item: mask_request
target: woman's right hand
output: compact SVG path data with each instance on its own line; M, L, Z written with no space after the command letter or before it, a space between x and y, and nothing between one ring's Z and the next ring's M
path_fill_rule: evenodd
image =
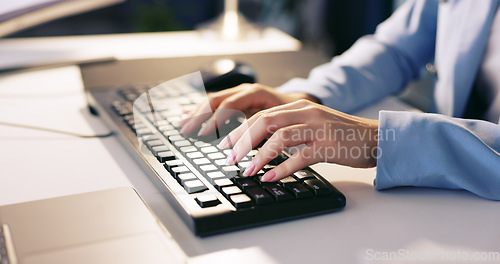
M319 102L316 98L304 93L291 93L285 94L278 92L270 87L259 84L243 84L236 87L213 93L208 93L208 100L198 105L188 113L186 118L181 121L181 133L186 134L191 134L199 128L198 136L204 136L214 131L217 125L215 121L222 122L231 117L235 110L244 112L248 117L261 110L266 109L280 105L290 103L302 99L307 99L315 102ZM205 123L203 127L200 126Z

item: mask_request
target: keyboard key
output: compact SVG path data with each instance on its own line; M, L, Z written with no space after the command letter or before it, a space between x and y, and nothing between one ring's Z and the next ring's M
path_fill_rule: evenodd
M241 188L245 190L250 188L257 187L258 187L258 184L256 182L249 178L245 178L247 179L243 179L236 181L236 185L237 185Z
M170 142L179 141L185 140L185 138L179 135L172 135L174 136L169 136L168 138Z
M201 171L202 170L204 172L214 171L218 170L217 167L212 164L208 164L210 165L203 165L199 167Z
M140 137L143 136L152 135L152 131L148 128L141 128L136 130L136 135Z
M158 160L158 161L162 162L162 163L167 161L176 159L175 155L170 151L164 151L162 152L158 152L156 156Z
M200 149L201 151L201 152L205 153L209 153L218 152L218 149L215 147L212 146L208 147L204 147Z
M149 135L151 136L147 136L143 138L143 143L147 145L147 142L151 141L160 140L159 136L155 135Z
M305 180L304 183L307 187L313 191L315 195L322 195L329 194L333 192L328 186L318 179L311 179L309 180Z
M207 158L212 159L210 160L214 160L223 159L225 161L226 156L223 153L219 152L213 152L215 153L211 153L207 154Z
M256 149L252 150L247 154L247 156L252 157L254 157L258 152L258 150L254 150Z
M293 178L295 177L289 176L287 177L286 177L280 180L279 182L283 187L287 187L285 186L291 183L297 183L297 179Z
M288 159L288 156L284 155L286 154L281 153L274 158L274 159L269 162L269 165L278 165L282 163L283 162Z
M276 167L275 165L266 164L263 168L263 170L267 172L268 171Z
M214 181L218 179L225 178L227 179L225 175L221 172L219 171L215 171L213 172L209 172L205 175L207 175L206 179L210 181L210 183L214 184Z
M177 175L177 179L183 186L186 181L195 180L198 178L191 172L186 172L188 173L181 173Z
M259 170L256 174L256 176L263 176L265 173L265 171L261 169L262 170Z
M234 186L231 186L227 187L223 187L221 191L226 197L229 197L230 195L237 194L242 192L238 187Z
M148 130L148 128L143 123L139 121L140 122L135 122L135 120L132 126L132 129L135 131L142 129L144 129Z
M270 186L264 186L265 189L278 201L283 201L292 200L293 198L293 196L280 186L278 185L274 185Z
M249 197L245 194L239 194L235 195L229 196L232 203L235 207L239 209L240 208L249 207L253 205L253 203L250 197Z
M175 146L180 147L192 146L191 145L191 143L187 140L179 140L181 141L177 141L173 142Z
M265 204L274 202L274 200L271 195L261 188L250 188L252 189L247 189L246 192L256 203L257 204Z
M190 153L186 153L187 158L192 159L204 158L203 157L205 156L200 152L188 152Z
M177 109L172 109L168 111L163 111L162 114L165 118L168 118L172 116L177 116L181 114L182 114L182 110L179 108L175 108Z
M172 168L183 165L185 164L180 160L176 159L175 160L171 160L167 161L164 163L164 167L169 171L171 171Z
M276 184L276 182L262 182L261 179L263 176L263 174L259 175L257 175L253 178L255 178L257 183L262 186L271 186Z
M161 131L168 130L174 129L173 128L173 126L170 126L168 122L169 121L163 120L155 120L157 121L152 123Z
M167 125L160 125L158 128L158 130L162 131L162 132L170 130L174 130L175 128L173 126L169 125L168 126L168 122L164 121L167 123ZM161 122L160 120L159 122Z
M181 124L180 126L181 122L180 121L176 121L171 123L175 128L180 128Z
M208 147L212 146L211 144L201 141L196 141L194 144L195 146L199 148Z
M224 173L225 175L229 177L233 177L239 175L241 169L234 165L229 165L231 166L225 166L221 167L221 169Z
M226 164L226 160L225 158L223 159L219 159L214 161L215 165L216 165L221 168L222 167L227 166Z
M126 120L127 125L131 128L129 129L135 130L136 120L132 118L133 119L130 119ZM131 116L133 117L132 114ZM127 115L126 117L128 117Z
M193 159L192 162L196 165L201 166L199 165L204 165L211 164L211 162L206 158L200 158L196 159Z
M198 192L203 191L209 189L199 180L190 180L192 181L187 181L183 184L185 189L189 194Z
M215 179L213 184L220 192L223 187L231 186L233 183L232 181L227 178L222 178L220 179Z
M163 131L163 134L168 137L169 136L179 135L180 132L177 130L165 130L167 131Z
M182 117L178 115L176 116L168 116L167 119L168 121L173 123L176 122L181 121L182 119Z
M297 179L300 180L315 179L315 177L313 173L307 170L300 170L296 172L295 172L293 176Z
M239 167L244 168L248 167L248 166L250 163L250 161L245 161L247 162L239 162L238 165Z
M313 193L307 188L302 184L298 182L294 182L296 183L289 183L284 187L294 194L296 198L301 198L312 197L313 195Z
M152 151L153 155L157 156L158 153L161 152L169 151L169 148L167 146L163 145L159 146L153 146L151 149L151 153Z
M188 168L185 166L179 166L175 167L172 167L170 171L172 175L176 178L177 178L179 174L184 173L190 172L189 168Z
M147 140L143 140L144 144L151 150L154 147L158 146L162 146L164 145L162 141L158 139L154 140L150 140L146 139Z
M191 99L190 99L186 97L181 97L183 98L178 98L180 99L176 100L178 104L183 105L190 105L192 103Z
M156 113L147 114L146 117L152 124L153 122L153 125L157 126L157 122L160 121L165 121L159 114L155 112Z
M242 174L238 174L236 175L235 175L231 177L230 176L231 181L235 182L235 183L241 180L248 179L251 177L247 177L240 175Z
M220 202L215 195L201 194L195 198L195 201L201 206L199 207L205 208L215 206L219 204L220 204Z
M186 147L181 147L179 150L184 153L192 152L197 151L196 147L192 146L184 146Z

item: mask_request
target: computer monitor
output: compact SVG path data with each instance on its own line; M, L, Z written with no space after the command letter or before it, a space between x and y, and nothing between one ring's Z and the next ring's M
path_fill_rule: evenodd
M125 0L0 0L0 37L6 36L24 29L44 23L56 19L97 9L124 1Z

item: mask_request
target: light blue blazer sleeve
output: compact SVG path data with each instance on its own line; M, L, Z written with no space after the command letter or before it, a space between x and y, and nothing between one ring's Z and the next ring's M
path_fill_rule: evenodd
M350 113L395 92L399 91L410 81L418 76L421 68L434 57L437 16L437 1L418 1L409 1L398 9L387 21L379 25L375 34L361 38L347 51L340 56L333 58L331 62L320 66L312 70L308 79L293 79L277 89L282 93L297 92L304 92L312 95L319 99L323 105L345 112Z
M381 111L379 115L379 126L380 130L378 147L377 172L375 184L377 190L399 186L408 186L431 187L467 190L485 198L500 201L500 124L478 120L459 119L437 114Z
M489 199L500 200L500 124L483 121L459 119L436 114L382 111L379 117L380 132L377 166L376 189L382 189L400 186L419 186L458 189L465 189ZM317 97L325 105L344 112L352 112L401 89L410 81L417 77L422 66L433 60L435 54L438 1L409 0L385 22L378 27L375 35L362 38L349 50L329 63L315 68L307 79L294 79L278 88L280 92L305 92Z

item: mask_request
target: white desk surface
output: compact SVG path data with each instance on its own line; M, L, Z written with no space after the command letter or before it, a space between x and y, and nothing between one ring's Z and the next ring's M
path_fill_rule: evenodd
M123 186L134 186L157 214L191 263L330 263L500 263L498 253L500 249L500 203L483 199L465 191L416 188L401 188L380 192L373 189L374 169L355 169L329 164L321 164L313 166L347 196L347 207L340 212L204 238L195 237L176 215L166 201L142 172L115 137L100 139L82 139L46 132L0 126L0 205L9 204ZM59 68L16 74L0 74L0 121L32 125L90 134L107 132L105 125L88 113L82 91L82 85L77 66ZM377 107L403 109L394 99L389 99L364 112L374 114ZM391 252L398 255L386 261L380 259ZM477 260L483 257L487 260Z

